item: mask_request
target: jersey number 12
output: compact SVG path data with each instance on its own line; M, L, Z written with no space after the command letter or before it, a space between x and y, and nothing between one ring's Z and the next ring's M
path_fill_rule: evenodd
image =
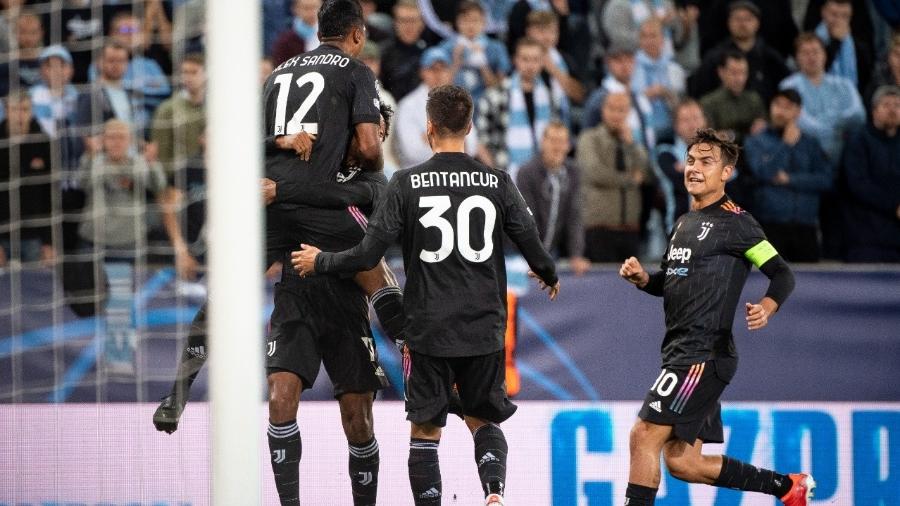
M319 72L310 72L302 75L296 80L297 87L302 88L309 83L313 87L285 126L286 112L293 74L288 73L277 76L274 81L279 87L276 105L276 110L274 128L274 135L291 135L304 131L314 135L318 133L318 122L304 122L305 118L326 86L324 78Z
M419 208L431 208L418 220L425 227L437 227L441 234L440 246L438 250L421 250L419 257L422 261L429 263L437 263L447 258L454 248L454 234L456 238L456 245L463 258L469 261L478 263L483 262L491 256L493 249L492 235L496 217L496 209L491 201L485 197L477 195L469 196L461 202L457 210L457 219L458 233L455 234L451 223L441 216L451 207L451 201L448 195L440 196L424 196L419 199ZM481 209L485 215L485 226L483 232L484 246L479 250L475 250L470 243L470 214L474 208Z

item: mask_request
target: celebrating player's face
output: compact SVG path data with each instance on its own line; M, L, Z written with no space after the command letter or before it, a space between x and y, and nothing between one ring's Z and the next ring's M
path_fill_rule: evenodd
M702 143L693 145L688 152L684 176L685 185L689 194L697 200L707 195L718 193L723 190L724 185L731 173L731 169L723 166L720 147Z

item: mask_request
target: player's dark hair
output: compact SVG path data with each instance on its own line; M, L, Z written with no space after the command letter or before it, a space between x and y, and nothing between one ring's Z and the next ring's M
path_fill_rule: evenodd
M319 10L318 15L318 26L319 34L321 39L341 39L347 36L353 28L360 28L364 27L365 23L361 7L357 0L325 0Z
M710 128L698 130L695 135L688 144L688 152L694 145L705 144L712 146L718 146L720 150L722 162L722 166L734 166L738 160L740 149L738 145L720 135L714 130Z
M444 85L433 89L429 92L426 107L427 118L432 122L438 136L452 136L465 135L471 121L473 110L473 102L470 94L464 88L454 85Z
M381 102L379 108L381 117L385 124L385 130L384 139L386 140L389 134L390 130L391 123L394 112L393 108L389 105L384 102Z

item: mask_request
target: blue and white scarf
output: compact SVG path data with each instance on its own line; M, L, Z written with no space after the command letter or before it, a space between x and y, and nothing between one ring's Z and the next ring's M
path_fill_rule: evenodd
M511 75L509 83L509 118L506 133L506 142L509 155L508 171L514 175L521 166L534 156L539 141L547 124L552 118L552 105L551 91L538 76L535 80L532 94L534 105L534 124L530 122L524 93L522 87L520 75L516 72Z
M853 36L849 33L841 42L841 46L837 54L828 71L829 74L840 76L850 79L854 86L858 86L857 61ZM823 21L815 28L815 33L823 42L827 47L831 38Z
M669 58L664 55L654 60L642 50L636 53L636 69L632 76L631 86L634 93L643 94L646 89L655 85L661 85L670 90L673 88L669 72ZM667 102L664 97L657 97L650 100L651 106L650 117L646 118L656 132L664 132L670 129L672 125L672 116Z

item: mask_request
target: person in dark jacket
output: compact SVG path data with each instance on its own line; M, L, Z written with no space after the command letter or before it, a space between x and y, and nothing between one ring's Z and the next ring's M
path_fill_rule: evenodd
M748 167L759 184L755 191L755 213L769 240L786 260L794 262L816 262L820 259L819 234L819 210L821 194L832 188L834 169L818 141L812 136L802 133L797 123L802 107L802 99L795 90L789 89L777 92L770 105L770 124L764 131L747 139L744 148Z
M425 26L417 4L414 0L399 0L393 9L394 17L394 36L388 40L382 50L381 71L380 79L383 85L394 97L399 102L417 87L421 82L419 75L419 62L427 46L426 42L421 38Z
M50 222L52 208L53 172L49 137L42 131L39 124L32 114L31 101L26 91L17 91L6 98L6 118L0 124L0 189L0 214L0 234L0 267L5 266L10 259L17 258L26 262L40 260L44 266L50 266L55 257ZM18 194L13 194L7 185L18 189ZM38 222L26 225L25 220Z
M853 262L900 262L900 134L900 86L883 86L876 91L872 101L871 122L852 134L845 148L844 158L847 192L844 208L845 222L846 260Z
M568 128L560 121L551 121L545 129L541 141L540 153L522 167L517 174L516 183L534 217L545 249L556 257L564 252L574 273L580 276L590 268L590 261L584 257L584 229L582 215L580 176L578 168L567 156L571 146Z

